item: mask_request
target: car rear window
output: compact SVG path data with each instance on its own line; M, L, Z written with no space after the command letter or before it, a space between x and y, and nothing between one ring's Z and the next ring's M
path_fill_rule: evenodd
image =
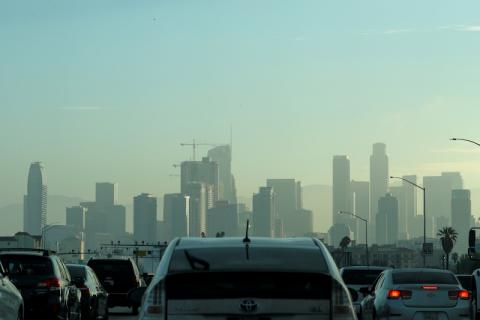
M457 278L464 289L469 290L471 291L473 288L473 276L469 275L464 275L466 276L457 276Z
M77 278L87 279L86 278L86 271L84 267L76 266L68 266L67 264L67 268L70 274L72 279Z
M53 275L54 273L52 262L48 258L39 256L19 255L1 255L0 260L4 267L11 277L24 276L38 276Z
M130 261L126 260L116 260L111 259L107 260L92 260L88 262L88 266L92 268L100 279L102 279L108 276L115 278L130 277L134 274L134 270L132 265Z
M208 271L279 271L302 272L329 272L325 260L319 249L290 248L240 247L234 248L209 248L179 249L174 252L169 269L170 272Z
M349 285L371 285L383 270L343 270L342 275L342 277L345 283Z
M392 274L393 282L395 284L459 284L456 278L453 274L440 272L397 272Z
M312 273L254 272L237 272L233 275L232 272L212 272L200 273L195 273L173 274L166 278L166 284L167 299L224 299L246 297L250 297L276 299L330 299L332 280L330 276L325 274Z

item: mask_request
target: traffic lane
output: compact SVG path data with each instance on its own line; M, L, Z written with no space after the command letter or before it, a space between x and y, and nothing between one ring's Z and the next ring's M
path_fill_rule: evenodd
M109 319L114 320L136 320L138 319L138 315L133 315L130 308L124 307L117 307L109 309Z

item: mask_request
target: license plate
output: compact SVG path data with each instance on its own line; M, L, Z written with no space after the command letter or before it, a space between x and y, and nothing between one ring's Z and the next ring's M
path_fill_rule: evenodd
M439 318L439 317L438 313L434 312L425 312L424 315L424 320L438 320Z

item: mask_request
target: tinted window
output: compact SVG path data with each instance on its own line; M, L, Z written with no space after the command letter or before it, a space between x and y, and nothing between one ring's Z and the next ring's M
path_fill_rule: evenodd
M248 248L241 247L239 248L214 248L188 249L176 250L173 255L170 265L170 272L177 272L197 270L202 271L208 270L215 271L223 271L234 270L241 271L245 270L260 271L264 270L279 271L324 272L329 272L324 257L319 249L289 248Z
M472 291L473 287L473 276L467 275L469 276L457 276L458 279L461 285L464 289Z
M348 270L343 270L342 275L343 280L346 284L355 285L372 285L378 276L383 270L350 270L346 269Z
M330 276L322 274L270 272L237 272L233 276L231 272L200 272L198 273L175 274L168 277L166 281L167 291L167 299L220 299L246 297L288 299L330 299L332 280Z
M8 270L10 276L14 277L17 276L39 276L52 275L54 274L52 266L52 262L48 258L42 257L23 255L1 255L0 260L6 270Z
M104 278L108 276L113 277L130 277L134 274L134 270L130 261L126 260L115 260L92 260L88 262L88 265L95 271L96 275L100 278Z
M395 284L458 284L456 277L452 274L448 273L422 272L397 272L392 275L394 285Z
M67 268L70 274L73 279L78 278L86 279L85 267L71 266L67 266Z

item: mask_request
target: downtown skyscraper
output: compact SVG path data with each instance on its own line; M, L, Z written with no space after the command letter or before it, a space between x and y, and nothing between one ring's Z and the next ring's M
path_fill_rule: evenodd
M134 239L139 242L144 241L147 243L155 243L157 240L157 198L152 196L151 194L143 193L134 198Z
M370 215L371 221L369 222L370 228L374 230L376 222L376 217L378 213L378 207L379 199L387 193L388 189L389 174L388 157L386 153L386 145L382 143L374 143L373 146L373 151L370 157ZM374 235L373 231L371 234Z
M213 162L217 163L218 167L218 199L227 201L231 204L236 204L237 200L235 182L232 172L231 168L232 156L231 145L222 145L209 150L207 155Z
M45 168L41 162L35 162L30 165L28 177L27 189L27 193L24 197L24 231L29 233L32 235L41 235L43 227L46 225L47 217L47 188Z
M341 232L343 234L338 234L338 230L342 230L341 225L345 228L347 227L354 236L357 230L356 225L357 221L350 215L346 214L340 214L340 212L344 212L353 213L353 194L351 190L350 167L350 159L345 155L334 155L332 163L332 219L335 232L332 236L333 240L332 239L333 244L338 244L344 236L350 236L350 234L345 234Z

